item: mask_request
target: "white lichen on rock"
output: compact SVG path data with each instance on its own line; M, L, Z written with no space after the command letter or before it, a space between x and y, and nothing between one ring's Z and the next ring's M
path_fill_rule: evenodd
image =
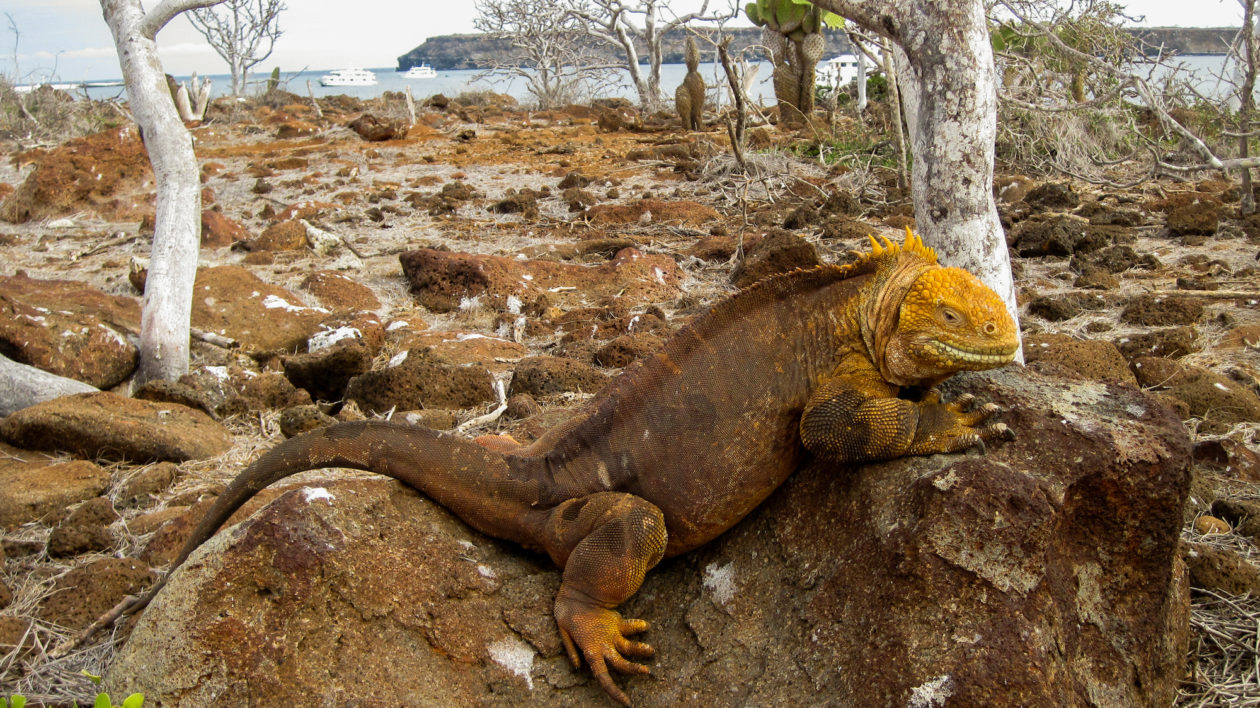
M912 689L910 697L907 704L907 708L933 708L944 705L948 698L952 696L953 692L950 675L943 675L926 682Z
M533 690L532 670L536 653L530 645L514 637L509 637L496 641L488 646L488 650L491 657L494 661L508 670L524 679L529 689Z
M708 565L704 570L703 586L710 591L717 602L722 605L727 604L734 596L736 589L734 578L734 562L719 566L716 562Z

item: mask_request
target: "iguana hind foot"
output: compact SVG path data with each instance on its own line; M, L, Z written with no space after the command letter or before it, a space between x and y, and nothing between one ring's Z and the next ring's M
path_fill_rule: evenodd
M650 645L627 638L647 630L650 624L642 619L624 619L617 611L604 607L589 599L576 596L562 588L555 601L555 615L561 638L572 665L580 669L583 658L601 686L610 696L624 705L630 706L629 698L616 684L610 675L609 668L625 674L648 674L651 670L645 665L633 662L626 658L645 659L654 655L654 650Z
M627 638L647 630L647 621L624 618L614 609L637 591L647 571L662 559L667 543L666 525L660 508L635 495L615 492L601 492L565 501L548 512L544 526L544 547L565 573L554 604L555 619L570 660L577 668L584 658L592 673L607 693L624 705L630 705L627 695L614 683L608 668L627 674L649 674L649 667L628 660L648 658L655 653L650 645Z

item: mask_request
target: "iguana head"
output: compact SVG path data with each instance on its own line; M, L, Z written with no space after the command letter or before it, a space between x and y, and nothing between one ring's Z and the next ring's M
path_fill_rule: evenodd
M887 258L877 295L868 302L869 332L873 358L886 380L901 385L933 385L958 371L996 368L1012 362L1019 345L1015 324L999 296L972 274L959 268L943 268L936 263L935 253L908 230L906 244L900 247L886 243L871 255Z
M982 370L1002 366L1013 361L1018 345L1014 322L1001 299L975 276L963 269L935 267L917 276L901 304L897 327L884 354L889 372L901 379L939 379L962 370Z

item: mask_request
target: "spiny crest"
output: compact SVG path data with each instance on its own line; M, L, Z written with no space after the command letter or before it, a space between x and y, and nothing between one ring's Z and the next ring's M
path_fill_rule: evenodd
M905 241L900 247L882 235L878 241L874 235L868 235L872 249L866 253L855 251L850 251L859 259L849 266L856 271L873 270L877 264L897 258L901 253L913 254L929 264L937 264L937 257L934 250L923 243L922 239L907 226Z

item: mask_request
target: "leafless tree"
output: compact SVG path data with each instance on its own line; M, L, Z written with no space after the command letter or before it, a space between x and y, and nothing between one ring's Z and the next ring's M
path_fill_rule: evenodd
M286 8L282 0L224 0L215 6L194 10L187 16L193 27L204 36L213 49L227 62L231 76L233 95L240 95L245 90L249 70L271 55L276 41L282 33L278 21L279 13Z
M497 73L524 79L529 92L544 108L573 103L595 82L607 79L612 66L590 62L592 42L576 17L557 9L555 0L479 0L476 4L477 16L474 21L474 28L493 37L506 39L521 55L501 60L487 68Z
M1157 118L1155 126L1136 126L1131 119L1125 128L1134 145L1129 154L1095 156L1098 163L1112 169L1123 162L1142 172L1129 178L1128 183L1140 182L1158 175L1189 175L1206 170L1243 171L1260 166L1260 157L1240 148L1238 156L1228 156L1235 146L1243 148L1242 141L1254 139L1254 85L1247 75L1256 72L1254 0L1238 0L1245 15L1252 15L1251 28L1242 30L1234 41L1232 57L1239 80L1225 79L1234 86L1236 104L1232 108L1226 102L1197 94L1193 88L1167 81L1155 81L1134 71L1132 64L1099 53L1094 45L1080 46L1069 40L1079 36L1079 32L1065 32L1063 25L1070 20L1038 0L999 0L995 5L1013 17L1022 35L1043 43L1065 63L1069 62L1097 83L1066 99L1051 91L1036 96L1036 103L1007 96L1002 100L1039 112L1071 111L1111 104L1138 104ZM1192 103L1200 110L1215 110L1211 123L1226 140L1214 140L1185 121L1174 109ZM1097 182L1111 182L1105 175L1075 173L1079 176Z
M984 0L813 0L816 5L846 18L871 33L887 39L891 45L913 158L912 191L917 225L946 264L971 270L1002 297L1014 318L1018 314L1006 242L992 195L992 184L996 127L996 76Z
M174 380L186 372L189 364L190 316L199 245L201 197L198 169L190 135L177 112L157 51L155 35L179 13L192 9L209 7L223 0L163 0L146 13L139 0L100 0L104 17L114 38L132 115L140 127L156 180L157 194L155 229L141 321L140 364L135 379L136 384L155 379Z
M582 20L586 31L592 36L619 49L621 60L620 67L627 71L638 93L641 105L648 111L660 110L665 103L660 84L660 69L663 57L663 40L668 33L693 22L716 22L731 18L739 11L735 8L708 13L709 0L705 0L697 11L680 15L669 14L667 0L638 0L634 2L619 0L574 0L569 9L570 14ZM639 45L646 49L648 63L646 75L640 64Z

